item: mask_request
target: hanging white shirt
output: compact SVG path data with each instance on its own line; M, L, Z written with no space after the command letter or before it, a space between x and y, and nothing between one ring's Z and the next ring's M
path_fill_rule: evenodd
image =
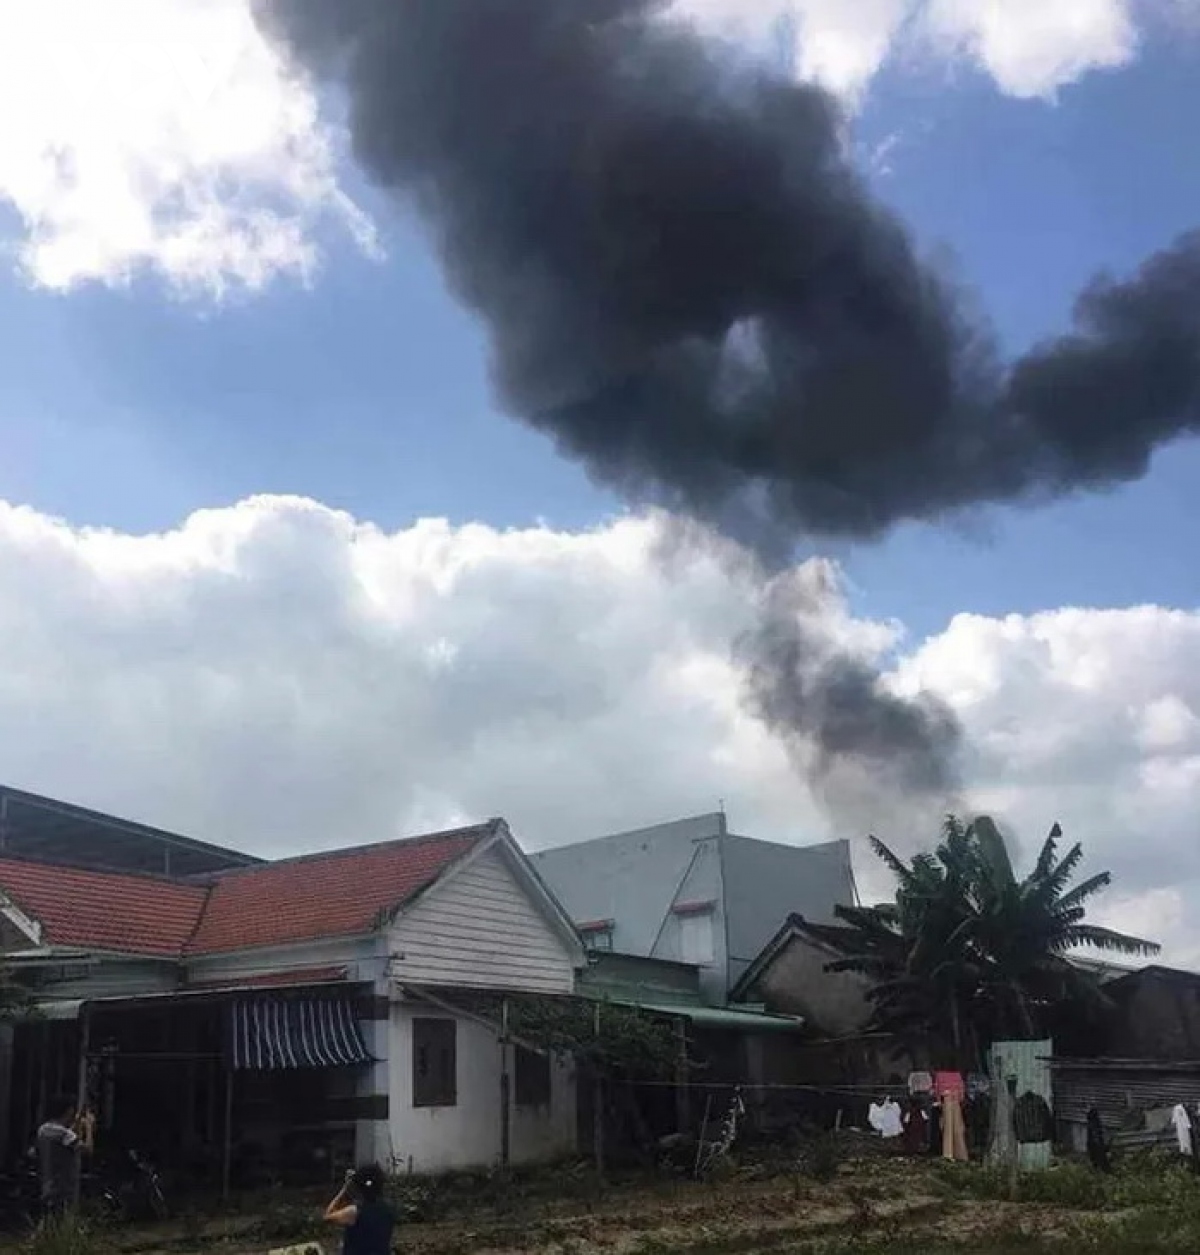
M871 1104L868 1111L868 1121L871 1127L877 1131L881 1137L887 1139L899 1137L903 1131L901 1107L893 1100L889 1099L880 1104Z
M1180 1153L1186 1156L1190 1156L1192 1152L1192 1126L1190 1116L1184 1104L1177 1104L1172 1111L1171 1121L1175 1129Z

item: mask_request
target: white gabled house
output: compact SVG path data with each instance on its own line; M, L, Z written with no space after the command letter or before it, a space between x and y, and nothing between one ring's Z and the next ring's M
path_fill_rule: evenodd
M481 990L562 996L573 994L586 954L573 926L502 824L494 837L485 840L396 914L388 932L389 963L391 1147L406 1168L433 1170L479 1162L479 1147L493 1147L496 1157L515 1164L568 1154L576 1149L575 1071L570 1061L534 1054L510 1043L499 1045L495 1024L462 1011L438 992ZM507 1073L510 1110L506 1128L502 1116L502 1079Z
M50 1092L81 1089L101 1113L101 1134L229 1182L317 1171L353 1156L419 1172L551 1159L576 1149L576 1104L573 1066L502 1041L498 1025L463 1008L462 993L572 995L586 955L573 925L513 839L503 819L470 828L174 879L0 857L0 883L9 965L33 986L43 1014L17 1028L0 1085L10 1149L26 1139Z

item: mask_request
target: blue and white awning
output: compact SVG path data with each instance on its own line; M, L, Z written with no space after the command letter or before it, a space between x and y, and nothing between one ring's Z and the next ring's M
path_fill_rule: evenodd
M360 1065L373 1061L348 998L294 998L261 998L241 1000L233 1004L232 1064L235 1070L270 1070Z

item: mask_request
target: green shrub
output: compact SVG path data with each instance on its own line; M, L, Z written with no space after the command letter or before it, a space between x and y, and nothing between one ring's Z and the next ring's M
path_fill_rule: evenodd
M805 1175L818 1182L829 1182L837 1176L841 1160L841 1154L838 1140L835 1135L828 1133L820 1133L811 1140L801 1153L801 1168Z

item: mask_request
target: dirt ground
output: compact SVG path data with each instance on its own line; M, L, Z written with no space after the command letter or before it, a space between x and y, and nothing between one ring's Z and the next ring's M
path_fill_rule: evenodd
M421 1255L663 1255L673 1251L701 1255L753 1255L757 1252L800 1252L812 1255L867 1252L871 1255L928 1255L959 1250L994 1255L1034 1251L1136 1252L1181 1249L1172 1244L1130 1245L1128 1216L1117 1209L999 1201L964 1196L930 1167L899 1163L842 1164L834 1180L823 1183L777 1171L766 1180L744 1170L712 1182L658 1181L581 1189L577 1180L557 1193L551 1181L533 1193L516 1190L510 1198L498 1191L475 1203L452 1204L439 1220L404 1224L397 1234L397 1251ZM95 1251L113 1250L128 1255L257 1255L316 1238L327 1252L337 1250L336 1236L322 1230L310 1201L273 1202L268 1210L203 1221L197 1215L154 1230L129 1229L96 1237Z

